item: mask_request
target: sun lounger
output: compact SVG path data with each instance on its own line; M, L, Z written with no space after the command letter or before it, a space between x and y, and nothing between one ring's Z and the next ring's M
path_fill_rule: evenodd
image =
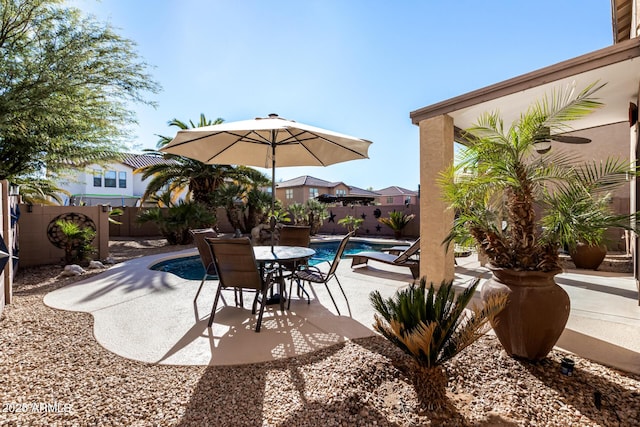
M411 271L413 278L416 279L419 277L419 260L413 257L418 254L420 247L420 239L418 238L413 244L404 251L397 255L393 254L373 251L367 251L349 255L346 256L352 259L352 268L356 266L365 265L371 260L397 266L408 267Z

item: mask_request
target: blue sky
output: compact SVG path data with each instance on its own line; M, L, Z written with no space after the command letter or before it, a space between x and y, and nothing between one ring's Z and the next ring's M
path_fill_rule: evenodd
M409 118L410 111L613 44L609 0L466 1L424 0L420 1L338 0L313 1L247 0L75 0L68 3L111 23L122 35L136 42L139 55L151 66L151 73L164 89L152 98L158 105L157 109L134 104L139 123L131 140L137 150L156 147L157 135L175 136L175 130L166 125L173 118L196 121L200 114L232 121L277 114L282 117L371 140L369 159L322 167L276 169L276 181L307 175L360 187L378 189L394 185L416 190L419 183L419 131Z

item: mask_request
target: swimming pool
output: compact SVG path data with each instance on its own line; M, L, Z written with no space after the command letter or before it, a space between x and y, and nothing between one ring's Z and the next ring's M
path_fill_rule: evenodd
M204 270L199 255L193 255L165 260L148 267L152 270L168 272L184 279L193 280L201 280L204 274ZM310 247L316 251L316 255L310 260L310 264L313 265L326 261L332 262L340 242L339 240L326 242L311 242ZM345 249L344 255L357 253L363 251L379 251L394 245L387 243L377 243L362 241L350 240Z

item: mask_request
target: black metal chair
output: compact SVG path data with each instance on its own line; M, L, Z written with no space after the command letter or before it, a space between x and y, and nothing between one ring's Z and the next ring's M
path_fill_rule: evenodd
M208 325L210 328L213 323L216 310L221 291L229 288L238 289L248 289L256 292L252 307L252 314L256 314L256 307L259 302L260 308L256 328L256 332L260 331L263 314L267 299L267 292L277 281L275 271L270 269L266 270L258 267L250 240L246 238L231 239L205 238L205 240L210 247L219 280L219 284L214 301ZM282 311L284 308L284 300L281 298L280 305Z
M309 247L311 238L310 235L310 226L299 226L283 225L280 230L279 237L279 245L284 246L290 246ZM306 263L302 264L298 262L291 263L280 263L280 266L287 272L283 276L288 278L293 282L295 279L298 284L297 289L299 298L303 292L307 299L309 305L310 303L310 296L301 284L300 280L296 279L294 275L295 271L302 267L306 266ZM289 300L291 297L291 287L290 285ZM290 305L289 301L288 308Z
M324 272L316 266L307 266L293 273L295 278L303 282L318 283L324 284L339 315L341 315L334 298L329 288L328 283L333 277L335 279L348 305L348 300L336 274L336 271L349 239L353 233L348 233L341 241L328 271ZM291 284L289 293L291 295Z
M211 228L205 228L203 229L191 229L189 231L193 237L200 256L201 261L205 272L194 299L194 302L196 302L204 283L208 279L217 279L217 274L210 248L204 238L213 238L217 237L217 233ZM238 301L236 296L236 306Z

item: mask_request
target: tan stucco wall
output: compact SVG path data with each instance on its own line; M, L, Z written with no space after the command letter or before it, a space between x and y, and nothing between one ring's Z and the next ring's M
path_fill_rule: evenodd
M27 204L20 204L21 215L18 221L19 231L19 265L24 266L54 264L60 263L64 258L64 250L56 247L49 240L47 234L48 225L57 216L66 213L74 212L83 214L92 219L96 226L96 237L93 243L98 252L95 256L96 259L105 259L108 255L109 233L108 212L103 212L101 206L51 206L33 205L30 213Z
M453 121L450 116L443 115L420 122L420 212L421 260L420 273L421 277L426 276L428 282L433 282L437 284L444 280L454 280L454 250L446 251L442 243L449 232L453 223L454 216L453 212L441 198L441 191L437 181L441 172L453 162L454 130Z

